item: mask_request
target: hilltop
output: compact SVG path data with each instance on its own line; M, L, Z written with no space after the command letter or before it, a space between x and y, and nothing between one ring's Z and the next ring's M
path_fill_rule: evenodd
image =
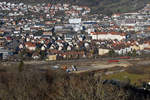
M68 3L80 5L88 6L92 8L94 14L95 13L101 13L105 14L110 15L113 13L119 13L124 12L137 11L139 9L143 8L146 3L150 3L150 1L148 0L0 0L0 1L13 2L18 3L20 2L32 4L41 3L52 3L50 4L57 3Z

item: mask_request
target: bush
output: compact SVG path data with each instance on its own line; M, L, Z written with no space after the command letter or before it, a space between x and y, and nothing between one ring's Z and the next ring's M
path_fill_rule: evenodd
M24 62L22 60L19 64L18 69L19 72L22 72L24 68L23 69L24 65Z
M0 100L131 100L127 98L131 97L130 96L128 92L123 90L123 89L110 85L109 84L105 85L102 84L102 80L100 75L95 75L95 73L86 73L77 75L75 74L69 74L65 72L61 71L55 71L49 70L43 73L36 70L25 70L21 73L17 71L10 71L9 69L9 72L0 72ZM133 100L137 100L135 99L130 99Z

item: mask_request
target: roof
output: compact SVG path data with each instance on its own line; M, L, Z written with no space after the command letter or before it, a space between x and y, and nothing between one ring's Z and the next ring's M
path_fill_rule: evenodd
M25 45L29 47L36 47L36 44L35 44L31 42L26 42Z
M91 32L92 36L93 35L105 34L118 35L125 36L127 34L125 33L116 32L112 31L113 32Z
M61 54L64 55L83 55L84 53L84 51L78 51L80 52L75 51L71 51L69 52L65 52Z
M0 49L0 53L9 52L11 51L1 48Z

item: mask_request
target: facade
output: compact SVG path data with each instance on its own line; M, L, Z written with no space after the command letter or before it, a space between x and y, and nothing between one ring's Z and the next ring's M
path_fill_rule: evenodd
M108 49L104 49L100 48L99 51L99 55L102 56L109 53L110 50Z
M81 22L81 18L70 18L69 21L70 24L80 24Z
M57 56L55 55L47 55L47 59L48 61L52 61L57 60Z
M14 54L10 51L4 49L0 49L0 58L4 60L10 58L8 57Z
M127 37L124 35L118 34L114 34L103 32L96 32L98 33L94 32L91 32L92 39L95 40L115 40L115 39L120 41L121 40L125 39Z

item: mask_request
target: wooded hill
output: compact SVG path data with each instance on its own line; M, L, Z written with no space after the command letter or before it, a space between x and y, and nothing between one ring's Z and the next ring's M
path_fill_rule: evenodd
M19 2L30 3L28 4L34 3L32 4L39 3L48 3L48 2L53 4L56 3L68 3L80 5L83 5L91 7L94 13L101 13L110 15L110 14L118 12L120 13L121 12L126 12L135 11L142 8L146 3L150 3L150 1L148 0L0 0L0 1L13 2L17 3Z

